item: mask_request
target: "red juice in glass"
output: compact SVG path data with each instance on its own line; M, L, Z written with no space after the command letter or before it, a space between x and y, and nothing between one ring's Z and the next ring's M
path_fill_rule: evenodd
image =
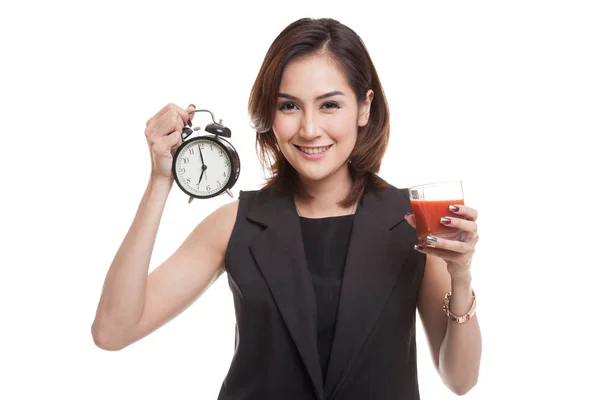
M455 200L442 200L436 201L416 200L411 202L416 221L417 229L417 236L421 239L430 234L441 237L454 235L459 230L444 225L440 223L441 218L448 216L452 216L453 213L449 211L449 205L464 205L464 199L457 199Z
M432 235L443 238L450 239L456 239L460 237L460 232L458 229L449 227L440 223L441 218L448 216L457 216L449 210L449 205L464 205L464 198L461 180L455 182L442 182L416 186L409 189L410 199L413 210L415 216L417 235L420 240L424 240L427 235Z

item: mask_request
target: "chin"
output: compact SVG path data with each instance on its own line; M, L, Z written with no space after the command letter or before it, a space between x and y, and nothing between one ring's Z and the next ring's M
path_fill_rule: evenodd
M345 154L341 154L335 151L337 148L326 155L324 159L318 160L312 160L306 159L297 152L300 151L293 146L291 146L292 152L284 152L284 155L290 163L297 173L300 179L312 182L317 182L329 179L342 172L341 169L347 166Z
M316 182L324 180L333 174L329 173L308 173L304 171L298 170L297 171L297 172L300 178L311 182Z
M300 166L300 168L295 168L300 178L306 180L313 182L323 181L333 176L340 171L343 165L338 165L334 167L304 168L306 167Z

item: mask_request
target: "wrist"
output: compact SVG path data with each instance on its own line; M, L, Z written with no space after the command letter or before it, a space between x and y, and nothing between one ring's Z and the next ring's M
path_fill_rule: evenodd
M450 304L450 308L451 312L457 315L463 315L468 312L473 302L473 291L471 283L471 275L469 275L458 278L453 277L451 280L451 286L452 300Z
M466 308L465 300L467 300L456 297L456 299L452 293L447 293L444 299L442 308L451 321L455 323L462 324L466 322L472 318L475 314L476 306L476 297L474 292L471 292L471 299L470 306Z
M458 290L467 288L466 289L470 288L472 280L472 276L470 272L460 276L452 276L451 274L451 283L452 287L456 287Z
M148 189L152 191L163 191L170 192L173 185L174 179L171 177L166 177L151 175L148 184Z
M174 180L172 176L164 176L151 173L150 176L149 180L149 184L153 185L168 186L172 186Z

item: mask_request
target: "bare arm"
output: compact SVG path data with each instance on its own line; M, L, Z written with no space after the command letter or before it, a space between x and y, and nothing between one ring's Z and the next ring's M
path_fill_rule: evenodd
M453 292L450 307L451 312L456 315L463 315L467 313L472 303L470 276L462 280L452 280L447 270L445 261L441 258L427 254L425 271L419 294L418 308L428 340L435 366L446 386L459 396L466 393L477 383L480 364L482 344L480 329L476 313L470 320L463 324L458 324L451 321L442 310L442 304L445 294L449 291Z
M95 319L92 325L92 335L97 346L107 350L119 350L126 347L157 329L182 312L209 287L220 274L223 268L225 250L234 224L237 211L237 200L216 210L198 225L172 256L148 275L150 260L160 220L173 181L151 180L142 199L134 220L107 273Z

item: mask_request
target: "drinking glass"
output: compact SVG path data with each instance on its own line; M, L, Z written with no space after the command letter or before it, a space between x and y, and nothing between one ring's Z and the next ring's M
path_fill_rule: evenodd
M449 205L464 205L464 199L462 181L448 181L442 182L425 184L412 187L409 188L410 200L416 220L416 229L419 240L424 240L429 235L433 235L441 238L453 240L459 240L462 234L460 230L441 224L441 218L454 215L449 209Z

